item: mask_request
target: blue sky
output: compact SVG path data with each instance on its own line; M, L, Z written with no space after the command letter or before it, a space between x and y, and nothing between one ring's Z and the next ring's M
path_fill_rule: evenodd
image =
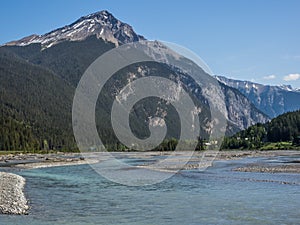
M168 0L145 0L141 1L133 0L15 0L1 1L0 14L1 27L0 44L35 33L42 34L70 23L82 16L105 9L111 12L119 19L132 25L136 32L148 38L172 42L188 48L200 56L209 66L215 74L245 80L250 80L266 84L290 84L294 87L300 88L300 1L296 0L247 0L228 0L224 1L218 0L188 0L184 1Z

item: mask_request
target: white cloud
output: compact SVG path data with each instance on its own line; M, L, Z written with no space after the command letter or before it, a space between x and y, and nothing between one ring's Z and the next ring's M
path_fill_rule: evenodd
M263 77L263 79L267 80L271 80L276 78L276 76L274 75L271 75Z
M284 76L283 80L286 81L294 81L299 79L300 78L300 74L290 74L286 76Z

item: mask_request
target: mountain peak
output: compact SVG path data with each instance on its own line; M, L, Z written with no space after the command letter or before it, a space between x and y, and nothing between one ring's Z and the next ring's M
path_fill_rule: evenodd
M110 12L106 10L102 10L88 15L87 16L83 16L79 19L73 23L73 24L86 20L95 20L99 22L102 21L104 23L113 23L118 22L118 18L117 20Z
M284 90L289 91L297 91L297 89L294 89L291 85L287 85L284 84L280 85L278 87Z
M43 48L48 48L63 41L78 41L83 40L92 35L96 35L98 39L102 39L106 41L114 43L117 47L119 45L141 40L145 40L145 38L135 33L132 27L127 24L122 22L116 18L109 12L107 10L103 10L95 13L84 16L79 19L71 24L42 35L32 35L24 38L20 40L7 43L6 45L10 45L25 46L34 43L40 43Z
M91 17L100 16L107 17L111 16L114 17L110 12L106 10L101 10L103 11L100 11L90 14L86 16L82 16L84 17L88 17L86 18Z

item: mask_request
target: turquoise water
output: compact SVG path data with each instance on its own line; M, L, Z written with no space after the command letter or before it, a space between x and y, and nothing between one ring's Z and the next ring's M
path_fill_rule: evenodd
M288 158L279 157L270 159L266 158L252 159L247 159L236 161L215 162L214 166L202 172L197 170L182 171L166 181L155 185L143 187L130 187L117 184L107 180L96 173L89 165L36 169L30 170L14 171L27 178L26 191L27 197L30 201L31 209L29 215L22 216L0 215L0 224L35 224L39 225L48 224L140 224L173 224L269 224L300 224L300 174L289 174L245 173L231 171L232 168L251 162L262 161L273 163L279 162Z

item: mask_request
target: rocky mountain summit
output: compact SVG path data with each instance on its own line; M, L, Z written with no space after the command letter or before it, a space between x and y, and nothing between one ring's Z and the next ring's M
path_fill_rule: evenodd
M97 12L83 17L71 24L42 35L31 35L20 40L7 43L6 45L11 46L26 46L35 43L40 43L44 48L48 48L61 42L66 41L78 41L85 40L88 36L96 35L98 39L102 39L106 41L114 43L116 45L128 43L136 41L144 40L144 37L136 34L131 26L118 20L109 12L104 10L104 11Z

